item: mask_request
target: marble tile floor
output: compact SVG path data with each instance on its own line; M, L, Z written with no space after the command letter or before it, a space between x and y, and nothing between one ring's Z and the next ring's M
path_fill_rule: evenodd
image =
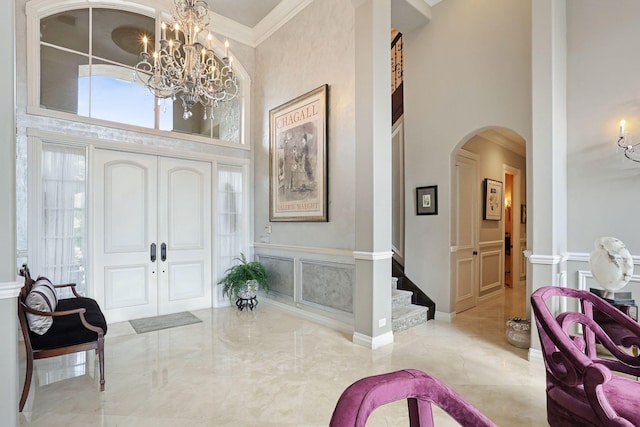
M202 323L137 335L128 322L112 324L106 339L106 389L101 394L96 376L97 366L93 352L36 361L32 389L24 411L20 416L20 426L155 426L327 426L337 399L348 385L361 377L406 368L424 370L446 382L500 426L546 426L543 364L527 361L527 351L508 345L503 324L510 316L524 316L524 292L517 287L457 316L451 323L434 320L397 334L392 345L372 350L353 344L348 335L284 312L265 302L252 312L240 312L234 307L195 311ZM407 426L406 402L397 402L377 409L369 419L368 426ZM458 425L443 412L436 410L436 426ZM20 381L25 377L22 365Z

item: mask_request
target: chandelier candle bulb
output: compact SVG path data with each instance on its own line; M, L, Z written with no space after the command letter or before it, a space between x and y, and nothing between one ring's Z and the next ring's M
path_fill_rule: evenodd
M148 39L145 35L143 38L144 49L144 53L148 53Z
M225 44L224 42L225 48L225 57L228 57L229 56L228 52L229 44L228 40L225 40Z
M625 135L625 126L626 122L625 120L621 120L620 123L620 137L624 137Z
M208 29L209 19L207 15L209 10L205 0L174 0L175 10L171 24L163 22L156 29L160 31L155 38L160 40L158 49L153 53L153 63L147 51L149 38L145 39L145 52L141 53L140 60L135 67L136 77L159 99L181 99L184 111L183 116L185 120L191 117L194 105L200 103L204 109L206 117L213 117L213 108L224 102L235 99L239 92L237 77L232 69L228 51L229 43L225 41L225 58L217 58L212 49L212 34ZM198 41L198 34L207 32L207 43L202 42ZM166 41L167 25L174 34L173 40Z

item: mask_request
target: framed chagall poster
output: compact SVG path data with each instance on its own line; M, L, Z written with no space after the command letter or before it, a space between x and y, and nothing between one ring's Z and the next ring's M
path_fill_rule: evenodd
M323 85L282 105L270 110L270 221L305 221L328 222L327 132L327 85Z

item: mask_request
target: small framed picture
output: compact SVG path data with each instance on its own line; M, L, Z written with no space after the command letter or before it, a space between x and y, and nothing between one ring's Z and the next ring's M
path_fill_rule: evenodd
M483 214L483 220L490 220L499 221L502 219L503 203L503 184L502 182L486 178L483 184L484 193Z
M432 186L416 187L416 215L437 215L438 213L437 188L437 185Z

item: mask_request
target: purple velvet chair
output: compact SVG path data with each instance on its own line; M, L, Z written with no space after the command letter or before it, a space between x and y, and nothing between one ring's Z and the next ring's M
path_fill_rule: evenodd
M640 426L640 383L634 377L640 376L640 358L631 354L622 347L640 346L640 324L601 298L587 291L557 287L543 287L532 293L531 300L545 362L547 383L547 418L550 426ZM551 308L558 297L567 297L568 307L575 306L579 311L564 312L554 317ZM612 339L594 318L594 311L598 313L599 322L606 317L608 324L614 323L618 325L618 335ZM597 353L598 342L607 352Z
M496 427L491 421L477 409L465 400L448 386L430 375L418 370L407 369L360 379L347 388L339 399L330 422L330 427L364 427L369 416L374 409L388 403L403 399L407 399L411 427L434 427L431 403L435 404L442 409L463 426L486 427Z

